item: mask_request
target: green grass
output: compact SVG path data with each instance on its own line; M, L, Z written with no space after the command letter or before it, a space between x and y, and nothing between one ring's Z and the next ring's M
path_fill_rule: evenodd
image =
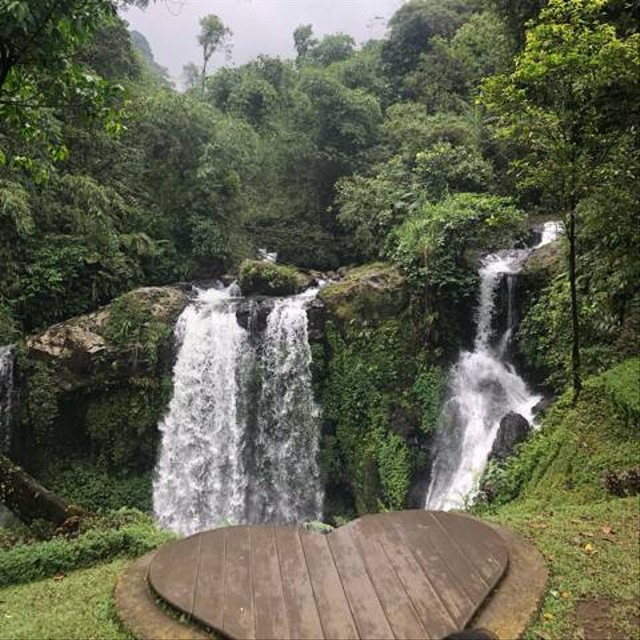
M638 497L611 500L586 506L572 504L549 506L534 500L513 503L500 508L498 512L487 517L507 526L535 543L547 562L550 574L547 592L540 612L524 637L532 640L598 638L639 638L638 618L639 612L638 604L640 579L639 511ZM605 629L594 630L595 620L589 620L585 613L595 603L601 603L609 612Z
M604 479L609 474L622 474L640 463L636 396L638 360L632 359L586 382L580 401L573 407L568 393L558 400L545 417L541 429L505 465L491 469L490 481L496 494L493 504L475 509L478 515L504 524L533 542L545 557L550 573L548 588L540 613L532 623L525 638L533 640L640 638L640 505L638 496L617 497L609 493Z
M113 593L117 579L131 561L123 558L109 563L31 583L0 589L0 640L32 640L40 638L67 640L130 640L131 636L123 630L116 617Z

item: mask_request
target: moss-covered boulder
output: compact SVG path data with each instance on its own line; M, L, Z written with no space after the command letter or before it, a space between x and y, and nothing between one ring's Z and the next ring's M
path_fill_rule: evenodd
M73 318L52 326L42 333L29 337L26 342L27 360L47 363L51 366L60 389L67 392L83 387L114 383L132 376L153 374L158 366L171 357L172 330L178 316L187 304L189 297L185 291L176 287L146 287L131 291L95 312Z
M12 457L70 502L95 508L97 502L92 498L99 489L103 507L136 506L143 509L150 509L151 473L156 457L159 438L158 424L172 396L171 372L175 358L174 325L179 315L188 303L190 287L146 287L131 291L95 312L69 319L29 338L19 356L20 401L19 422L12 443Z
M556 240L537 249L533 250L524 262L520 273L522 278L527 279L545 282L554 277L562 270L564 264L563 259L561 240Z
M321 290L318 297L325 307L327 314L332 320L342 323L357 321L366 325L394 318L406 309L408 301L404 278L396 268L384 263L374 263L347 270L342 280L330 284Z
M238 276L238 283L242 292L246 296L257 295L280 296L292 295L298 293L310 285L311 278L292 267L273 263L267 261L245 260L241 265Z
M546 383L551 372L545 353L540 348L539 336L531 333L530 320L536 318L536 309L546 306L552 284L566 269L562 238L532 251L523 264L517 280L515 305L520 319L513 336L511 357L521 373L530 384L552 391L552 386Z

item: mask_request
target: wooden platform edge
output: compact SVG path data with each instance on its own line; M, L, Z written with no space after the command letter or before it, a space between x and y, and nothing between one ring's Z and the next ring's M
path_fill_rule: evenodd
M483 521L492 528L504 539L509 555L509 564L506 572L494 590L477 612L468 626L472 628L484 628L490 630L503 640L517 640L522 638L528 626L539 611L546 592L548 572L543 556L533 544L509 529L490 522Z
M119 578L115 590L115 603L118 616L121 622L128 632L138 640L211 640L211 636L196 627L181 622L168 614L157 604L156 599L149 586L147 579L149 566L155 555L156 551L152 551L134 562Z

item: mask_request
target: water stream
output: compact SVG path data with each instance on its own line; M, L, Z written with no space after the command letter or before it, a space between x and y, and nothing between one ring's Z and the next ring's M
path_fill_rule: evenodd
M544 225L540 242L532 249L502 251L488 255L483 259L479 270L480 284L473 351L463 351L449 372L447 398L442 408L435 440L431 479L426 495L425 508L446 510L463 508L474 499L474 491L486 464L502 418L511 411L522 415L532 425L534 421L533 409L542 397L531 392L508 359L508 346L518 318L515 300L518 273L524 260L531 252L555 240L562 229L561 225L551 222ZM498 286L506 280L507 298L507 318L506 327L501 335L495 336L494 322Z
M185 309L176 326L176 336L180 346L173 375L174 391L167 415L160 423L162 442L154 480L154 511L161 525L186 535L226 523L295 522L320 518L322 497L318 463L319 411L313 399L309 368L311 356L307 338L306 304L315 297L315 290L269 302L273 306L262 329L257 319L258 303L251 302L246 328L240 325L236 316L241 301L237 286L201 291L196 301Z
M7 453L9 449L11 437L11 423L14 395L14 355L11 346L0 346L0 453Z

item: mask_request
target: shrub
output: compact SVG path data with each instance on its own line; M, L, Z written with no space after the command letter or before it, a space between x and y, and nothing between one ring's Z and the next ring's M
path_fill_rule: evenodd
M18 583L31 581L89 566L118 556L137 557L174 538L173 534L157 529L150 518L139 512L123 510L114 514L111 518L94 521L90 523L91 528L72 540L61 537L30 545L20 544L5 550L0 550L0 587Z

